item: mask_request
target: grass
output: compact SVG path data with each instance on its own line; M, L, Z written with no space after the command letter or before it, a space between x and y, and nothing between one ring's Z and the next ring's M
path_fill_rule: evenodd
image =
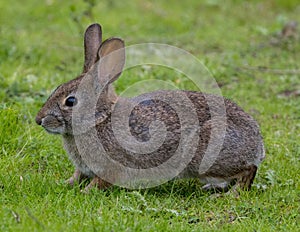
M91 1L28 1L1 1L0 30L0 139L2 147L0 151L0 231L298 231L300 206L299 169L300 148L299 143L300 120L299 116L300 108L299 90L300 86L300 47L299 38L279 39L275 36L287 22L293 20L300 22L300 7L297 1L253 1L249 3L242 1L226 1L208 0L199 2L195 0L179 1L171 4L167 1L102 1L96 4ZM115 187L106 191L93 190L89 195L80 194L80 186L68 187L64 182L72 173L73 167L62 147L60 137L47 134L33 122L35 115L52 90L59 84L75 77L81 71L83 62L82 39L84 29L90 22L100 22L104 30L104 37L117 36L122 37L128 45L146 42L167 43L187 50L204 62L221 87L223 95L235 101L254 116L261 126L268 155L260 167L251 192L242 192L239 198L229 195L212 199L209 194L201 191L196 180L184 180L172 182L150 189L133 191ZM158 67L151 67L147 69L138 68L125 72L115 85L119 93L140 80L157 79L168 81L183 89L193 89L193 85L184 77Z

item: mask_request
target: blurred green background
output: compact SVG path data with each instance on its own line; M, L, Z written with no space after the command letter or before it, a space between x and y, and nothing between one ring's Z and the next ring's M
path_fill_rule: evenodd
M230 0L225 2L216 0L156 1L102 1L88 0L84 1L26 0L24 1L0 1L0 139L2 146L0 153L0 231L219 231L297 231L299 224L299 166L300 150L299 146L300 78L300 58L299 27L294 22L300 23L300 5L298 0L276 1L246 1ZM129 191L116 187L106 191L93 191L88 197L80 193L81 185L70 189L64 182L72 173L73 167L63 149L59 136L49 135L36 125L33 118L54 87L81 74L83 59L83 34L86 27L95 21L102 25L104 38L115 36L123 38L128 45L150 42L169 44L186 50L202 61L213 75L221 88L223 95L235 101L253 116L261 126L268 156L261 166L251 191L241 193L239 198L229 195L214 199L208 193L202 192L198 182L186 180L171 182L153 189ZM160 67L151 66L134 68L125 72L115 84L118 94L140 80L156 79L167 81L182 89L194 89L193 83L183 76Z

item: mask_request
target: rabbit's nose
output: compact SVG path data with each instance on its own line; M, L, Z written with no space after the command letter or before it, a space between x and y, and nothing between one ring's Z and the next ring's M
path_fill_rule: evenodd
M42 123L42 118L38 116L36 116L35 120L38 125L41 125Z

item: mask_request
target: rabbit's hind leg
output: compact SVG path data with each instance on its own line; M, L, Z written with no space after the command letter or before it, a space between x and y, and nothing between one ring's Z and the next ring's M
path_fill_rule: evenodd
M234 189L250 190L256 174L257 170L257 166L253 164L254 165L251 165L245 170L237 175L236 176L237 181L234 187Z
M257 166L253 164L248 167L241 172L234 176L229 178L217 178L213 177L199 178L202 182L206 183L202 188L203 190L217 193L220 192L226 192L226 194L231 194L231 193L237 196L239 195L239 190L250 190L257 171Z

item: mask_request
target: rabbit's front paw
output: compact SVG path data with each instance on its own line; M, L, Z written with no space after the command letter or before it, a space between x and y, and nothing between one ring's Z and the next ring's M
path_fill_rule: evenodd
M75 186L73 185L77 182L79 183L85 179L89 178L83 174L79 169L76 169L72 176L65 182L71 186Z
M82 190L80 191L83 193L89 193L92 188L96 187L101 190L107 189L107 188L111 186L111 184L110 183L103 180L99 177L95 176L89 184L90 185L88 185Z

